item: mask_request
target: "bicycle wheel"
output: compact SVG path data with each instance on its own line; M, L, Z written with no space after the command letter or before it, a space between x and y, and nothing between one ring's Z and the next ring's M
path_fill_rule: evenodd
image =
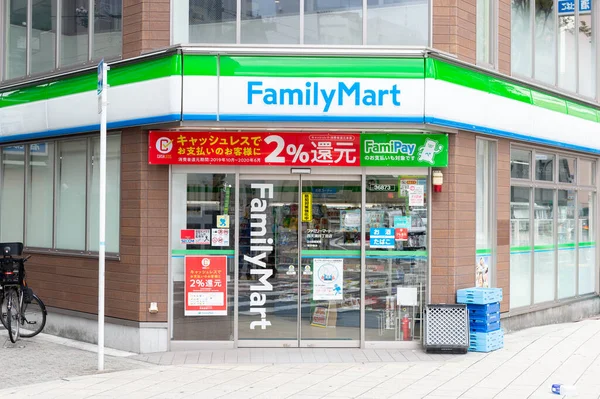
M45 326L47 313L45 306L41 300L34 294L33 294L31 303L26 303L24 302L21 308L20 331L20 336L24 338L30 338L35 336L41 332Z
M8 330L7 321L7 307L6 302L4 299L4 293L3 291L1 296L0 294L0 321L3 326L6 330Z
M9 291L8 295L7 312L7 327L9 334L10 341L15 344L19 337L19 330L20 308L20 304L18 290L13 288Z

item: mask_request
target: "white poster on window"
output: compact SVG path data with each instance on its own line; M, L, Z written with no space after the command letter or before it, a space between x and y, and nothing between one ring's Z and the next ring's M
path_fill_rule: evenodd
M343 259L314 259L313 264L313 300L343 300Z
M213 227L212 232L212 236L211 245L214 246L228 246L230 245L229 236L229 229L214 229Z
M420 185L410 185L408 189L409 202L409 206L423 206L424 204L424 186Z

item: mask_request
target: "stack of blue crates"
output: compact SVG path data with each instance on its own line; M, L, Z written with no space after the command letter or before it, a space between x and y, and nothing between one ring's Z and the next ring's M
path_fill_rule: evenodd
M469 315L469 351L484 352L488 352L502 348L504 343L504 337L502 329L500 327L500 302L502 299L502 288L468 288L457 291L457 303L466 304Z

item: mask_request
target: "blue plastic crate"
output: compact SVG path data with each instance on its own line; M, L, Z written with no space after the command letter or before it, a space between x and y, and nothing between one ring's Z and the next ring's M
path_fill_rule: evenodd
M500 321L500 315L499 311L494 313L479 315L480 314L475 315L470 313L469 315L469 319L472 324L475 323L491 323L493 322Z
M478 344L471 344L469 347L468 351L479 352L488 352L496 350L503 348L504 344L502 340L498 342L493 342Z
M483 333L495 331L499 329L500 329L500 323L501 322L497 321L496 322L488 323L483 322L477 323L470 323L470 324L469 328L470 332L483 332Z
M486 333L480 332L471 332L469 336L469 351L486 352L499 349L503 347L504 343L504 334L503 330L499 329L498 330Z
M485 333L483 332L470 332L469 339L470 343L477 342L475 343L488 342L495 342L503 339L504 333L502 329L499 329L494 331Z
M467 306L470 317L471 315L475 315L479 316L499 312L500 310L500 303L498 302L483 305L475 304L468 304Z
M502 288L482 288L472 287L474 288L461 289L457 291L457 303L470 304L488 304L496 302L500 302L502 299Z

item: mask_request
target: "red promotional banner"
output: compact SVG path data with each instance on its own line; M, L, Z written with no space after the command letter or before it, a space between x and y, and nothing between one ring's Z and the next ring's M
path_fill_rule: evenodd
M227 260L226 256L185 256L185 281L184 290L185 316L214 316L227 315Z
M356 133L277 133L255 132L242 133L214 132L171 132L151 131L149 137L149 164L195 164L234 165L327 166L360 166L360 134Z

